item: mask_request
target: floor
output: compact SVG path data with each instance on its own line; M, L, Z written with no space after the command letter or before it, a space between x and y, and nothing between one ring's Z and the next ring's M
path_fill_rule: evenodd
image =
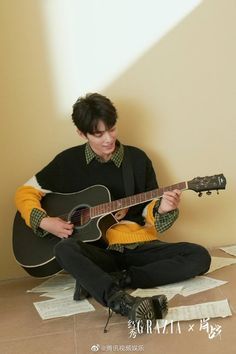
M211 277L222 280L228 280L226 284L217 288L186 297L177 296L169 302L169 306L186 305L219 300L227 298L233 314L231 317L210 319L211 324L221 326L221 334L210 339L206 331L200 329L200 320L180 322L163 333L139 334L136 338L132 338L126 318L114 313L109 324L107 333L102 332L107 318L107 310L92 300L91 301L97 311L56 319L42 320L33 306L33 301L39 301L39 295L34 293L26 293L26 291L41 283L42 279L26 277L21 279L4 281L0 282L0 354L85 354L95 352L111 353L116 352L140 352L150 354L195 354L199 353L232 354L236 352L234 341L236 324L236 289L235 285L236 273L236 264L216 270L210 274ZM227 257L226 253L217 249L213 254L218 256Z

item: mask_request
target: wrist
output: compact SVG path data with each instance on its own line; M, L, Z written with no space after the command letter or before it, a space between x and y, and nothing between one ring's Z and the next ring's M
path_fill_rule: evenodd
M157 200L154 206L153 210L153 214L154 218L156 213L157 214L162 215L166 213L166 211L162 209L161 204L161 202L162 198L161 198Z
M42 228L43 229L45 225L45 223L46 223L48 218L46 214L45 216L43 216L39 222L38 227Z
M41 229L41 224L42 220L46 218L47 217L47 213L44 211L40 209L34 208L31 213L30 220L31 227L34 233L38 235L43 237L45 233L45 231L42 227Z
M162 215L166 213L166 211L161 208L161 206L159 206L159 208L157 210L158 214Z

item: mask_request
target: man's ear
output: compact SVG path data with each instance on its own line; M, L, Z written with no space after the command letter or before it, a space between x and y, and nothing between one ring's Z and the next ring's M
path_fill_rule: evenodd
M84 133L79 130L80 129L77 129L77 133L78 133L81 138L82 136L82 138L87 140L87 138L84 134Z

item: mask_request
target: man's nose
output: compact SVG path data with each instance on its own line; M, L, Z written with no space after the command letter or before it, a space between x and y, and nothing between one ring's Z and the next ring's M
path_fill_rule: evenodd
M113 140L112 134L108 131L107 130L104 134L105 141L109 142Z

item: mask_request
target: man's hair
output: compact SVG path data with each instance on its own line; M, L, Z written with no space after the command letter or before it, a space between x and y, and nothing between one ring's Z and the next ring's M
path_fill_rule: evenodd
M85 135L88 133L93 134L96 132L98 123L100 120L104 123L105 127L109 129L114 126L118 118L116 109L112 102L106 97L100 94L96 93L88 93L85 97L81 97L77 100L73 106L72 119L76 127Z

